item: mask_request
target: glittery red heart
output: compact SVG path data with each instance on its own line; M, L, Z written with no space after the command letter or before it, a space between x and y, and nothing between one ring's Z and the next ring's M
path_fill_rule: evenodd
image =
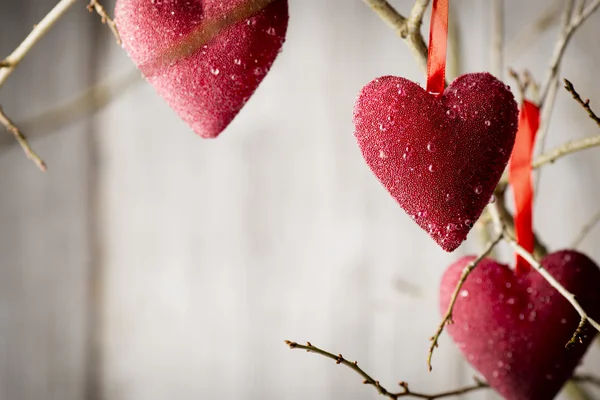
M508 87L487 72L462 75L452 83L441 96L434 96L413 82L400 77L386 76L372 81L362 89L357 100L354 113L355 135L366 162L380 181L406 212L446 251L453 251L464 241L472 226L488 203L510 157L517 129L518 107Z
M127 52L157 91L187 124L199 135L206 138L214 138L222 132L238 113L266 75L280 50L285 38L288 21L288 0L276 0L272 2L260 0L117 0L115 12L117 25Z
M569 378L597 332L590 326L585 330L581 342L568 349L564 348L577 328L580 320L579 316L572 306L534 270L517 274L506 265L502 265L491 259L484 259L468 277L458 296L453 313L453 324L447 326L447 330L470 364L480 372L495 390L508 400L548 400L553 398ZM600 317L600 270L595 263L583 254L573 251L560 251L547 256L540 262L562 285L575 294L583 308L596 320ZM440 309L445 313L462 270L475 257L464 257L448 268L442 280L440 295Z

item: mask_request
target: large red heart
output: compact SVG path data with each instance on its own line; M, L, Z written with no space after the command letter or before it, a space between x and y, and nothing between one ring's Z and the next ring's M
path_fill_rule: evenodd
M117 0L115 12L117 25L127 52L157 91L188 125L202 137L213 138L219 135L235 117L266 75L280 50L285 38L288 21L288 4L286 0Z
M576 343L571 349L564 348L581 322L579 316L572 306L534 270L516 273L506 265L502 265L489 258L483 260L468 277L460 292L453 311L453 323L446 328L471 365L481 373L495 390L509 400L545 400L552 399L570 376L591 342L596 332L590 325L580 343ZM595 263L583 254L573 251L560 251L547 256L540 263L565 287L574 294L585 310L595 319L600 318L600 270ZM475 257L464 257L449 267L442 278L440 304L442 312L446 312L450 299L463 269Z
M488 73L475 73L460 76L439 97L428 93L415 83L400 77L386 76L372 81L363 88L357 99L354 112L355 134L366 162L380 181L406 212L446 251L453 251L461 244L489 201L510 157L517 129L518 107L508 87Z

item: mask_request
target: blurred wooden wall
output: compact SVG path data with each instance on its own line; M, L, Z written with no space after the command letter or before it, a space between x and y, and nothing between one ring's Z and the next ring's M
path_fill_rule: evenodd
M40 174L18 149L0 140L0 349L0 399L103 399L110 400L249 399L254 400L379 399L354 373L313 355L288 350L282 340L309 341L354 360L391 388L401 379L420 391L441 391L469 383L472 372L446 335L435 355L432 374L425 367L428 339L438 323L437 287L443 268L460 255L478 250L477 234L454 254L443 253L397 206L366 168L352 136L352 106L359 88L376 76L394 74L424 82L406 46L358 0L290 0L290 29L284 50L260 89L220 139L212 141L198 139L146 84L136 85L99 112L59 129L31 125L34 144L50 165L48 174ZM0 91L0 104L19 122L68 100L94 82L130 76L134 67L95 16L88 14L82 1L43 42ZM591 151L556 163L545 171L536 211L536 226L553 249L567 244L598 206L599 151ZM510 53L506 64L543 76L555 37L554 29L538 37L520 34L549 2L507 0L507 35ZM489 6L479 0L455 0L463 73L488 69L489 54ZM564 73L596 103L600 104L593 68L599 60L597 14L576 37L566 57ZM0 2L0 55L7 54L56 1ZM598 131L564 92L559 98L548 146ZM583 368L600 374L600 351L595 347ZM599 231L581 247L599 261ZM469 399L497 399L490 391L470 395ZM402 10L409 9L410 0L394 2Z

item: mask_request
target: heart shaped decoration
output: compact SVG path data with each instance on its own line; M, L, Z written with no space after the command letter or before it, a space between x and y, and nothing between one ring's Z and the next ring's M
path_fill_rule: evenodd
M442 96L434 96L413 82L400 77L386 76L372 81L362 89L356 102L354 113L355 135L366 162L380 181L406 212L446 251L453 251L461 244L489 201L511 155L517 129L518 107L508 87L488 73L476 73L460 76L445 90Z
M533 269L517 274L507 266L488 258L483 260L470 274L461 289L453 310L453 323L446 328L470 364L480 372L494 389L508 400L551 400L570 377L597 332L590 326L584 330L581 341L568 349L564 348L576 330L580 321L579 315L568 302ZM573 251L560 251L545 257L540 263L566 288L575 295L582 306L593 319L600 318L600 270L595 263L583 254ZM449 267L442 278L440 304L442 314L446 312L450 300L463 269L474 257L464 257Z
M288 0L119 0L116 4L115 19L126 51L156 90L187 124L199 135L206 138L214 138L222 132L238 113L266 75L280 50L286 35L288 20Z

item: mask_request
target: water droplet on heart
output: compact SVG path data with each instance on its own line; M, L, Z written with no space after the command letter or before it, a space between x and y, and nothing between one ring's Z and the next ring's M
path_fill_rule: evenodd
M379 152L379 156L382 160L383 159L387 158L387 156L383 150L380 150Z
M254 74L257 75L261 75L263 71L262 68L258 67L254 68Z
M445 196L446 201L450 201L453 197L451 193L447 193Z
M469 293L467 290L463 290L460 292L460 296L463 297L468 297Z
M534 307L532 303L529 303L528 305L528 309L533 309Z
M236 80L237 78L238 77L234 74L231 74L230 77L231 80Z
M505 288L511 288L512 284L509 282L507 282L505 286L507 287Z
M434 172L435 170L435 168L433 164L430 164L428 168L429 172Z
M512 358L513 354L512 352L508 351L506 354L507 358Z
M529 316L529 321L531 322L535 321L536 317L536 311L531 311L530 315Z
M483 189L482 188L481 186L476 186L478 187L475 187L474 191L477 195L481 194Z
M518 316L520 320L524 320L525 319L525 315L521 313L522 314L518 314L520 315Z
M547 374L546 377L547 380L552 380L553 378L554 377L550 374Z
M570 262L572 258L573 257L569 254L566 254L564 257L564 261L566 262Z
M384 125L383 123L379 123L379 130L383 132L385 132L387 130Z
M211 73L216 76L217 75L219 75L220 71L218 68L211 68Z
M487 127L491 126L491 121L489 120L487 120L484 122Z
M405 90L399 85L397 85L398 91L399 92L397 92L400 97L404 97L406 94Z
M473 222L469 219L466 219L464 222L464 223L467 227L471 227L473 226Z
M446 112L446 116L447 114L448 118L453 119L456 117L456 113L453 109L448 109Z
M560 322L562 323L560 324L566 324L567 320L564 318L562 318Z
M499 375L499 373L496 369L492 374L494 378L497 378Z
M276 35L276 31L273 27L269 27L266 32L270 35Z
M419 211L417 214L418 217L421 218L426 216L427 214L427 212L425 211Z
M534 292L533 288L529 287L526 289L527 293L532 294Z
M489 203L491 204L495 203L496 199L495 195L492 195L490 198Z
M252 26L256 25L256 20L252 19L248 19L247 21L247 25L250 25L248 26L252 25Z
M498 365L499 368L502 368L504 366L504 362L502 361L498 361L497 365Z
M508 304L513 305L515 304L515 299L513 298L509 298L507 301Z
M242 61L241 59L236 58L235 60L234 58L234 63L237 65L241 65Z
M436 151L436 147L434 143L430 142L427 145L427 150L430 152L434 152Z

